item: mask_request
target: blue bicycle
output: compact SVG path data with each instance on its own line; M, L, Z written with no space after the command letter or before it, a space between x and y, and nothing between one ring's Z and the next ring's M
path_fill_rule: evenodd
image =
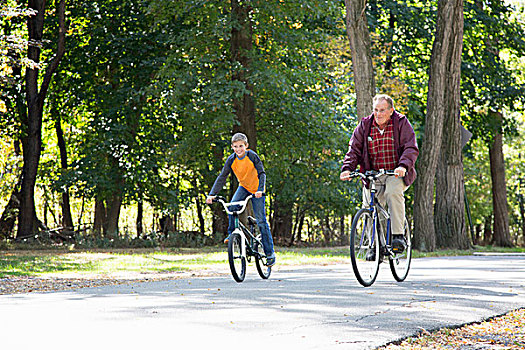
M405 280L409 272L412 253L411 236L409 226L405 217L403 235L391 236L390 215L375 198L376 188L376 180L381 176L396 176L394 171L368 171L364 174L357 172L351 172L348 177L359 177L369 182L370 186L370 203L358 211L353 220L351 230L350 245L351 259L354 272L359 283L366 287L371 286L377 278L380 264L384 258L388 258L391 271L395 279L400 282Z

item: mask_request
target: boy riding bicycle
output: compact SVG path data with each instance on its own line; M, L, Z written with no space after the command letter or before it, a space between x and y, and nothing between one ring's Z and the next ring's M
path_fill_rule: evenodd
M227 176L233 171L239 182L239 186L234 195L231 201L234 202L242 201L251 194L253 195L251 200L254 213L262 238L263 247L267 258L267 265L270 266L274 265L276 260L272 236L270 230L266 217L265 210L265 197L264 193L265 189L266 176L262 162L256 153L248 149L248 140L245 134L241 133L235 133L232 138L232 148L234 153L229 156L220 174L217 178L206 200L206 204L212 204L213 200L226 182ZM224 242L227 243L235 225L233 215L229 215L228 235Z

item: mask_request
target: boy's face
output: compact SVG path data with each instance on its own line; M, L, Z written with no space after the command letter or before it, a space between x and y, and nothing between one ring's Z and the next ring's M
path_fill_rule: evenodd
M245 153L247 149L248 144L247 144L243 141L236 141L232 143L232 148L238 157L240 158L244 157Z

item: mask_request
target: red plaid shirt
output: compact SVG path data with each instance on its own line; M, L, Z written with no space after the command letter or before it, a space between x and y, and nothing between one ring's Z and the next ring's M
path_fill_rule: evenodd
M382 135L374 119L368 140L368 145L370 158L373 169L377 171L382 169L387 170L394 170L396 167L398 162L396 153L394 149L393 124L391 119L388 123Z

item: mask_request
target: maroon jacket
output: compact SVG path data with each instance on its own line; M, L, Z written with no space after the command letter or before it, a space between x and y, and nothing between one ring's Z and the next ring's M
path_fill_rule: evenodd
M412 184L416 177L415 163L419 153L414 130L407 118L403 115L394 110L391 118L393 123L394 135L394 147L399 160L398 165L408 169L404 178L404 183L408 186ZM354 171L359 164L359 171L363 173L372 169L369 153L367 139L370 134L370 132L374 116L373 115L363 118L354 131L349 144L349 149L344 159L341 171ZM385 169L389 171L394 169Z

